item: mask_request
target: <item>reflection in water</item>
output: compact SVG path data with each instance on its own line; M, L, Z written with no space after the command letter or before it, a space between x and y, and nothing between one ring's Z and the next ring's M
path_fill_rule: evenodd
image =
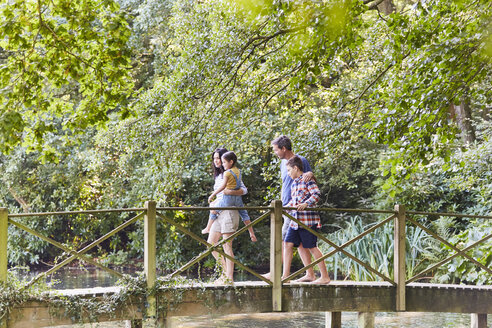
M202 328L206 327L225 328L282 328L286 327L307 328L325 328L325 313L303 313L265 313L253 314L233 315L217 317L181 317L173 318L171 327L176 328ZM470 328L470 315L466 314L436 313L376 313L375 323L375 327L380 328L441 328L445 327L454 328ZM357 313L351 312L342 312L342 328L357 328ZM492 323L492 317L488 319L489 327Z
M100 269L93 267L64 267L47 276L46 283L55 289L70 289L114 286L118 279L118 277ZM20 280L29 280L41 273L37 271L31 271L15 270L14 272ZM127 274L133 274L137 271L133 269L124 268L116 271Z
M277 328L288 328L292 327L301 328L325 328L325 317L324 313L304 313L271 313L243 314L223 316L176 317L171 319L170 323L170 327L175 328ZM443 313L377 313L375 320L375 328L470 328L470 315ZM73 328L77 327L90 328L94 327L103 328L121 328L125 327L125 322L106 323L66 326L57 326L57 328ZM342 328L357 328L357 313L351 312L342 312ZM492 323L492 319L488 319L488 326L490 327Z

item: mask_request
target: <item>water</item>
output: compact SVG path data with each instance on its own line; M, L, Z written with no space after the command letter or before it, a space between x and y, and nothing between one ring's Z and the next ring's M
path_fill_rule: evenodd
M325 313L319 313L303 312L301 313L271 313L241 314L222 316L174 317L170 321L171 327L176 328L252 328L281 328L285 327L308 328L325 328ZM441 328L445 327L454 328L469 328L471 319L469 314L439 313L417 313L405 312L403 313L376 313L375 322L375 327L380 328ZM100 287L107 287L115 284L118 278L102 270L94 268L66 268L61 269L47 279L53 288L62 289ZM115 322L82 325L58 326L58 328L92 327L107 328L125 328L125 322ZM342 312L342 328L357 328L357 313L351 312ZM34 277L39 272L26 272L18 271L17 275L26 279ZM238 280L247 280L249 276L242 274L234 276ZM135 274L135 270L129 269L121 269L123 273ZM488 327L492 327L492 315L488 315Z
M276 328L294 327L299 328L325 328L325 313L315 313L303 312L301 313L273 313L241 314L222 316L176 317L171 319L170 325L173 328ZM416 313L407 312L403 313L376 313L375 322L375 328L470 328L470 315L466 314L436 313ZM106 328L121 328L125 327L125 322L113 322L111 323L106 323L66 326L59 326L56 328L70 328L80 327L87 328L91 327ZM342 312L342 328L357 328L357 313L351 312ZM492 328L492 317L488 321L488 326Z
M325 328L325 313L312 313L304 312L302 313L270 313L248 314L231 315L218 317L178 317L171 320L171 327L176 328L202 328L206 327L227 328L282 328L286 327L307 328ZM445 327L454 328L470 328L470 314L434 313L416 313L406 312L404 313L376 313L375 322L375 327L380 328L441 328ZM342 312L342 328L357 328L357 313L353 312ZM492 319L489 315L488 326L492 327Z

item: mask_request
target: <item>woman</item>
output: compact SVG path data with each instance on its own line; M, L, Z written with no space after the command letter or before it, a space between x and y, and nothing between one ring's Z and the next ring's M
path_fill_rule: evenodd
M214 245L217 244L221 236L225 239L231 236L238 228L239 215L237 211L222 211L218 218L214 221L210 230L207 242ZM212 164L215 182L214 185L214 192L223 184L224 174L224 168L222 164L222 155L226 153L228 149L222 148L217 148L212 154ZM215 283L233 283L234 263L230 260L220 256L220 262L222 266L223 270L222 276ZM241 187L237 190L226 189L222 192L217 194L215 201L209 205L212 207L220 202L224 194L231 195L243 195L247 193L247 189L241 180ZM223 245L224 252L231 257L233 257L232 240ZM251 241L256 242L256 237L252 228L249 229ZM211 252L216 259L219 259L219 256L217 252ZM250 219L243 222L246 225L250 223Z

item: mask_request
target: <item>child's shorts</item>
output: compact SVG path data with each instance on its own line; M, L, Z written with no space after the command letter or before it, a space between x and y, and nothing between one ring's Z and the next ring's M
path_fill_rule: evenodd
M307 230L302 228L298 228L298 230L295 230L291 227L289 227L285 238L285 242L289 242L294 244L294 247L298 247L302 242L302 246L307 249L313 248L317 246L317 236L313 234ZM316 224L310 227L310 228L315 231L319 230L318 229Z
M223 234L226 233L233 233L237 231L239 224L239 215L238 211L234 210L225 210L220 212L217 218L213 222L210 232L219 232Z

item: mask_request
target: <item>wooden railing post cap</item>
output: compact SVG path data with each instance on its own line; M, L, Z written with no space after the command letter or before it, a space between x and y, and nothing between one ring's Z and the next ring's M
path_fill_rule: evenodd
M405 212L405 205L400 204L396 204L394 207L394 211L397 212Z

